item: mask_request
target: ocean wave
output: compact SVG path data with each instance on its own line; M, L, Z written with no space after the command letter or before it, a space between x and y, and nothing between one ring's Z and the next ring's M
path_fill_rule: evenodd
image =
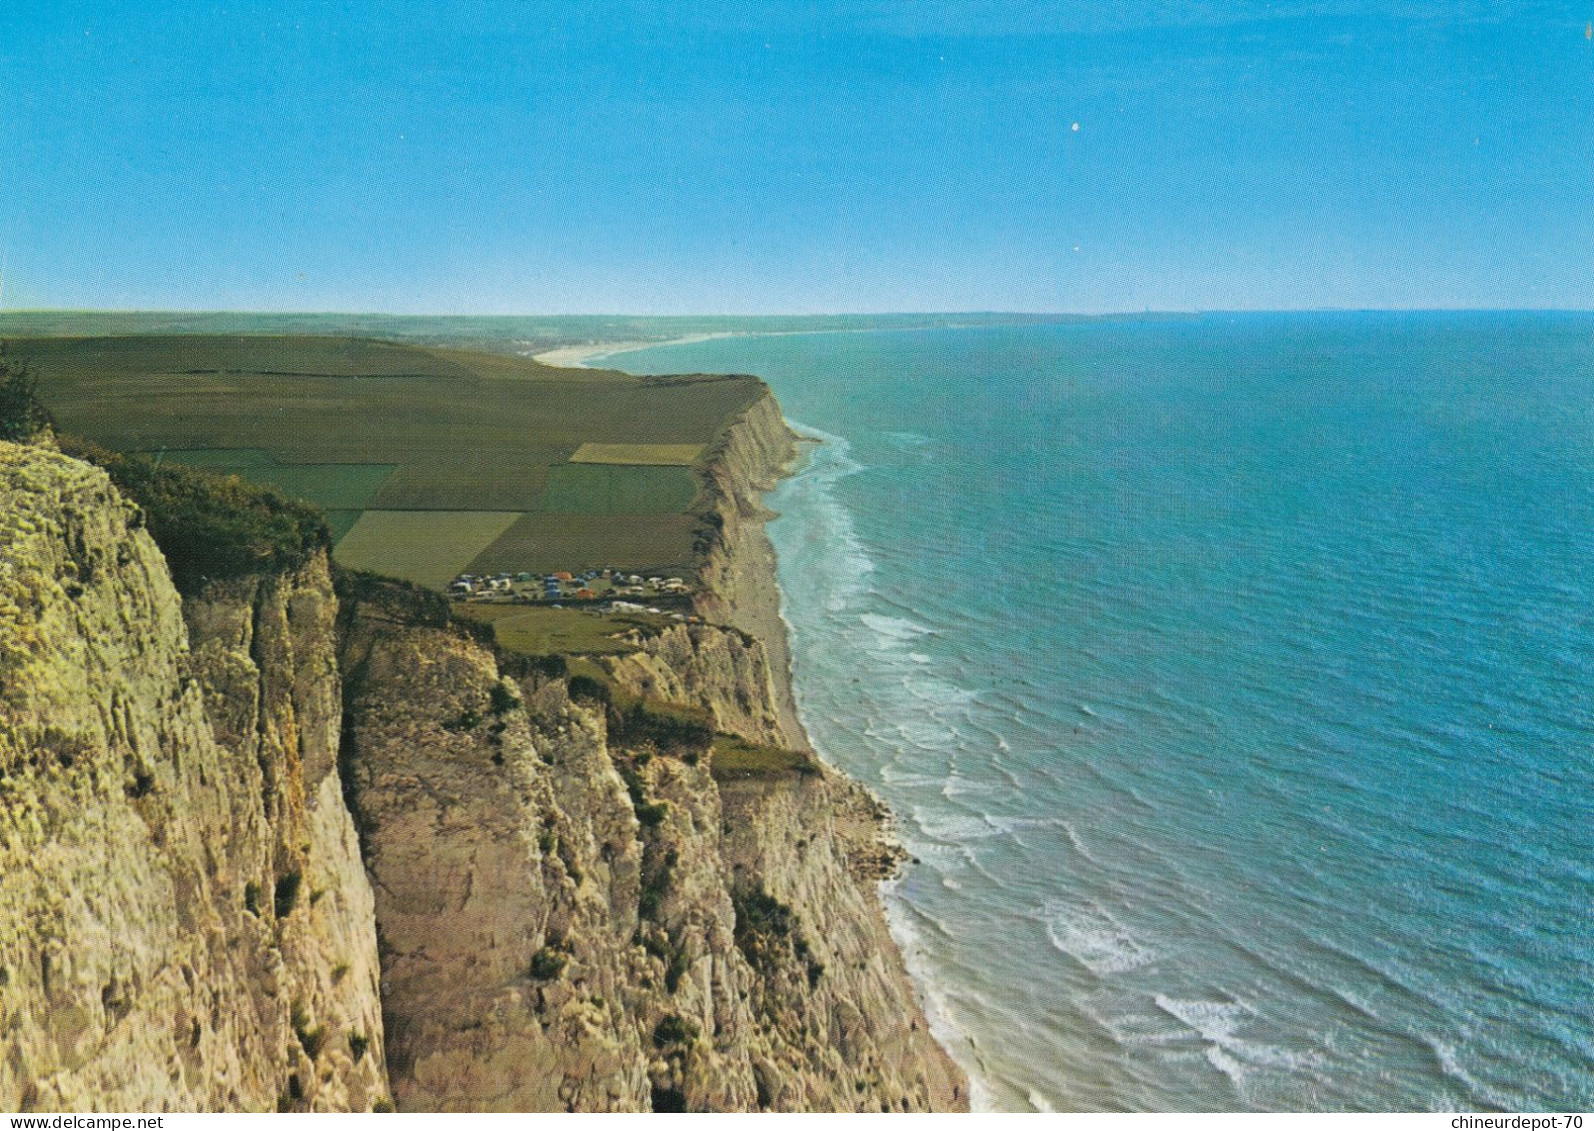
M892 733L908 744L922 752L932 754L944 753L956 745L948 728L934 719L911 717L885 724L886 729L874 729L877 736L888 739Z
M1081 999L1081 1009L1117 1044L1126 1048L1137 1046L1168 1046L1187 1040L1189 1032L1188 1027L1155 1006L1146 994L1136 991L1123 991L1107 985Z
M905 618L893 617L870 613L860 614L859 620L870 628L883 640L896 643L912 640L918 637L933 634L934 630Z
M1056 949L1079 962L1098 978L1124 973L1146 966L1157 959L1156 952L1136 939L1118 919L1093 902L1089 907L1068 906L1052 901L1044 910L1047 936Z
M1239 1096L1248 1103L1255 1103L1259 1075L1278 1072L1321 1081L1316 1072L1323 1059L1319 1052L1294 1050L1244 1037L1239 1034L1240 1027L1257 1016L1255 1009L1245 1002L1176 998L1163 994L1154 994L1153 999L1157 1007L1186 1026L1207 1043L1204 1053L1209 1063L1229 1079Z
M793 422L792 427L800 434L822 440L797 476L783 484L770 499L771 505L782 511L784 520L771 526L771 536L777 546L785 579L784 598L791 606L806 605L817 596L822 606L832 614L844 610L864 592L876 565L857 531L853 516L834 494L837 483L864 470L864 465L851 457L851 444L843 438ZM783 500L792 492L800 492L802 505L789 508Z
M1084 843L1073 823L1061 819L1058 823L1070 845L1077 854L1092 865L1099 869L1104 868L1104 862L1097 857Z
M952 845L965 845L971 841L987 839L1001 834L1002 830L989 823L983 816L929 808L924 806L914 806L910 813L916 826L933 839Z
M1523 1093L1508 1093L1492 1086L1475 1075L1463 1064L1460 1050L1455 1046L1431 1034L1425 1034L1422 1038L1438 1064L1442 1076L1460 1086L1470 1106L1491 1106L1504 1111L1529 1110L1533 1105Z
M940 791L941 795L949 800L960 797L987 795L997 792L998 788L995 783L977 781L955 773L948 776L942 784Z
M910 696L937 709L959 708L975 701L978 694L974 691L954 684L943 679L928 677L915 673L902 676L900 685Z
M984 1065L974 1041L959 1023L948 988L936 978L938 964L930 960L930 947L920 926L926 919L901 893L901 879L883 883L881 889L887 922L917 988L931 1033L965 1070L970 1084L970 1103L973 1110L991 1110L994 1106L994 1089L983 1071Z

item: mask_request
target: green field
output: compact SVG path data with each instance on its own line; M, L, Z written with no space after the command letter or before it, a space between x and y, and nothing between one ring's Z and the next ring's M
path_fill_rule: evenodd
M553 369L517 356L334 337L247 335L154 335L137 337L17 339L10 347L38 373L42 397L62 428L110 447L242 476L309 500L329 512L340 561L435 586L460 569L489 572L613 566L643 573L691 568L702 523L694 513L701 455L764 390L753 378L710 376L647 379L610 371ZM464 512L488 512L480 521L463 519ZM581 450L600 458L571 463ZM444 511L432 522L417 515Z
M520 518L520 514L488 511L381 511L365 511L334 548L337 561L349 567L380 573L440 589L466 568L474 557Z
M275 488L291 496L303 498L327 510L364 510L396 468L390 464L281 464L263 449L176 449L157 453L165 460L210 471L233 473L259 484Z
M506 649L528 656L618 654L636 650L634 645L619 638L628 631L641 628L653 635L670 622L668 618L646 614L601 615L596 612L565 608L455 602L454 609L457 615L494 625L497 642Z
M551 513L618 515L664 514L681 513L689 508L697 495L698 481L692 469L683 467L593 465L567 464L549 468L539 509Z
M641 574L667 574L687 571L695 559L694 541L702 522L692 514L638 515L616 516L536 513L524 515L466 567L477 575L528 570L538 574L567 568L572 571L613 566Z
M569 462L579 464L616 464L633 465L692 466L700 457L703 445L679 444L607 444L584 443L571 456Z

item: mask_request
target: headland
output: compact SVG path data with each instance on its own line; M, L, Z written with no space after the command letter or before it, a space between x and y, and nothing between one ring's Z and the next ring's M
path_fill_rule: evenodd
M0 944L20 1053L0 1069L0 1106L44 1111L119 1096L130 1107L307 1110L931 1110L967 1107L967 1085L932 1037L883 918L875 886L895 863L877 802L813 756L796 718L761 492L781 474L795 447L772 395L752 379L617 380L437 352L282 342L165 343L160 366L130 367L147 343L103 342L33 351L57 421L147 454L120 455L90 443L1 445L8 599L0 629L8 675L0 715L9 832ZM505 645L493 624L429 587L335 564L382 490L433 491L437 509L408 505L448 537L462 537L458 489L471 467L461 421L510 388L575 400L591 426L564 460L543 462L544 491L581 444L701 443L694 494L672 517L690 533L687 560L645 562L669 537L600 548L626 568L689 566L690 612L616 620L603 648L581 652ZM427 382L449 390L432 408L443 434L430 443L356 426L357 446L307 416L278 420L306 398L324 411L340 397L422 397ZM518 512L527 547L544 526L567 554L573 527L625 525L613 501L634 487L601 470L592 516L534 506ZM709 427L666 412L682 437L630 436L618 402L682 404L725 407ZM283 494L251 485L259 477L364 507L341 532ZM296 434L301 462L263 445ZM101 407L138 389L139 414ZM503 474L490 490L527 490ZM239 410L257 392L277 400ZM192 1024L157 1024L175 1010Z

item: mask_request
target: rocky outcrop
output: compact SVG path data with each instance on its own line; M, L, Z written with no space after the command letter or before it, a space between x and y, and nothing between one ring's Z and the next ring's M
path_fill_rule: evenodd
M564 680L534 674L507 681L487 648L452 631L356 620L348 658L354 799L377 897L393 1090L401 1110L917 1110L957 1108L964 1101L961 1077L931 1039L873 896L873 878L853 858L868 842L853 839L836 814L850 812L849 783L827 772L716 782L708 751L611 741L602 705L571 701ZM717 682L740 659L756 681L733 692L752 698L768 693L767 668L742 653L747 643L736 631L699 627L664 649L689 647L699 670ZM688 677L679 687L683 703L703 696ZM714 649L725 652L724 667L701 659Z
M709 622L733 625L762 642L770 658L774 679L774 705L787 746L806 749L808 741L799 721L789 677L790 660L786 624L781 616L775 554L763 526L774 515L759 501L797 457L797 437L786 424L774 396L766 393L730 424L717 442L705 475L703 493L708 534L700 568L697 611Z
M614 682L634 695L694 707L706 712L718 730L774 745L792 745L777 707L776 678L762 642L739 631L712 626L679 625L654 636L637 636L634 652L595 658Z
M378 603L352 612L343 664L350 686L345 756L377 897L393 1087L400 1108L423 1110L946 1110L967 1107L964 1077L932 1039L884 919L874 886L899 863L882 807L858 785L826 768L715 781L709 750L610 729L602 703L572 701L565 679L535 670L510 680L486 647L442 626L427 627ZM591 659L619 692L704 713L718 730L768 745L807 746L793 712L771 551L757 500L795 451L773 398L765 397L728 430L708 474L716 535L706 556L699 610L742 626L684 625L635 639L630 653ZM776 662L748 626L757 626L780 647Z
M715 775L713 731L767 747L807 748L792 705L773 566L757 496L793 454L792 437L767 396L727 429L709 469L701 614L736 627L686 623L635 641L630 653L585 661L602 680L573 681L562 663L511 662L451 621L439 597L364 581L338 601L323 553L291 569L212 583L182 602L139 514L95 468L44 449L0 444L0 1109L25 1109L424 1110L928 1110L966 1107L964 1078L932 1040L879 907L875 885L897 862L880 807L862 788L819 764ZM620 702L658 709L639 722Z
M331 598L322 561L295 579L208 597L198 611L200 649L191 652L181 603L140 515L96 469L42 449L0 444L0 1035L0 1109L368 1109L386 1097L371 895L325 750L340 721L328 618L317 613Z

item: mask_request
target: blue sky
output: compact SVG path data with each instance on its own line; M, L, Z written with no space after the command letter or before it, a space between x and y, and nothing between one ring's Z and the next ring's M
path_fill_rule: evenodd
M0 8L0 238L5 248L4 306L498 313L723 313L1002 309L1082 311L1342 307L1594 307L1594 3L1222 2L885 3L358 0L150 3L7 0Z

